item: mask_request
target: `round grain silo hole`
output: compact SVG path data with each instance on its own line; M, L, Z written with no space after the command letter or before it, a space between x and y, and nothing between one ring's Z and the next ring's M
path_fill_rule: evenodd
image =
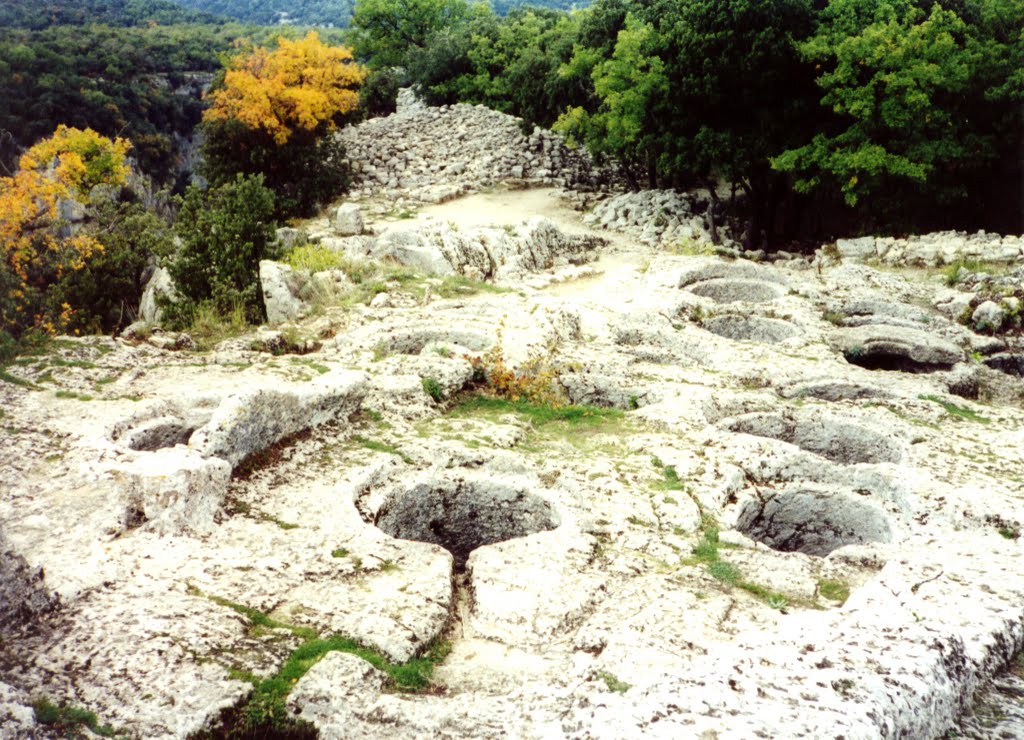
M441 546L452 554L456 570L462 572L471 553L480 547L554 529L560 524L559 517L550 503L540 496L519 488L488 482L451 481L440 483L421 483L410 488L397 490L384 501L377 513L374 523L381 530L395 538L429 543Z
M882 509L863 499L842 491L810 489L798 489L765 494L760 498L747 501L742 507L737 522L736 529L751 538L781 552L797 552L817 556L826 556L834 550L845 545L892 541L892 531L888 517Z
M709 318L703 322L703 328L717 335L730 339L741 341L754 341L772 344L781 342L793 337L799 333L797 328L788 322L769 318L745 316L733 316L728 315Z
M772 301L781 297L783 293L782 288L775 284L754 280L750 280L723 278L716 278L695 283L687 286L686 290L696 295L707 298L721 304L744 302L745 303L762 303Z
M865 427L828 416L810 415L791 416L787 414L758 413L740 417L725 425L732 432L780 440L839 464L873 464L898 462L902 457L902 449L894 439Z

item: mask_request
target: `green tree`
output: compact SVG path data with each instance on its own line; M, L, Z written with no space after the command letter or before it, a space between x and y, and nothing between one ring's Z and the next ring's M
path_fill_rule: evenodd
M837 184L846 202L851 206L888 185L934 186L937 169L971 157L991 155L991 150L968 129L966 111L957 110L970 84L978 59L965 45L966 25L957 15L936 5L929 13L913 7L877 4L870 18L859 0L830 3L818 33L800 47L808 60L824 70L817 80L824 93L821 102L835 113L838 119L830 132L817 133L809 144L786 152L774 160L777 169L798 173L796 188L807 192L828 178ZM938 193L942 198L956 193Z
M465 0L356 0L351 23L357 55L377 68L403 65L409 52L423 48L433 34L445 29L453 29L471 16L471 8Z
M657 161L661 150L659 116L663 113L670 86L665 64L660 55L660 40L653 26L629 16L623 29L619 33L610 58L593 65L592 77L596 96L601 101L600 108L592 113L579 106L567 110L558 120L556 128L576 140L584 142L595 153L612 157L622 164L623 172L634 188L638 187L637 171L646 170L650 187L657 187ZM590 63L594 58L591 52L580 50L567 70Z
M275 234L273 193L265 187L262 176L239 176L233 181L206 192L194 186L188 189L178 214L175 230L182 243L168 267L182 300L168 306L170 323L187 324L197 305L204 302L211 302L217 311L227 314L239 306L244 308L248 320L256 322L266 317L258 277L259 260L272 258Z
M556 72L571 56L578 23L577 16L535 8L512 11L505 19L485 10L477 10L468 22L434 34L423 48L410 54L407 63L410 77L429 101L437 104L459 102L481 104L522 118L530 125L550 126L567 106L581 102L577 81L560 77Z
M823 189L837 192L851 208L859 206L878 225L925 228L946 223L964 223L965 209L980 210L968 205L994 181L1005 180L992 171L997 161L1019 163L1016 153L1021 121L1015 103L1020 91L1021 37L1024 5L1003 0L948 0L938 3L895 0L879 3L862 0L832 0L822 13L816 34L799 47L806 60L820 70L821 103L831 114L826 125L802 146L791 148L773 160L776 169L796 174L795 188L803 192Z
M65 330L75 333L116 332L128 325L137 316L143 285L142 279L147 266L153 259L168 256L172 250L171 230L164 221L137 201L120 202L113 199L103 199L92 206L90 232L104 248L80 269L63 274L50 292L48 299L54 312L63 303L76 308Z
M279 37L277 49L258 48L229 60L224 78L211 94L213 105L204 112L204 173L215 185L231 181L238 174L262 174L278 195L278 210L281 215L307 215L348 186L348 173L343 147L331 134L355 112L359 103L358 89L367 75L365 69L354 62L349 48L324 45L312 31L305 38L295 41Z

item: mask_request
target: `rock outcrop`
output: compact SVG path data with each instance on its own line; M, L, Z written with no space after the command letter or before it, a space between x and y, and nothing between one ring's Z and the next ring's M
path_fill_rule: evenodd
M441 225L322 241L352 258L403 263L403 278L300 319L318 277L264 264L266 301L318 341L291 355L282 329L229 339L207 354L106 337L65 338L47 354L7 368L25 383L0 382L5 434L0 437L0 724L16 737L42 736L29 704L42 696L88 709L126 736L186 738L247 716L255 678L279 677L283 695L272 711L328 738L425 737L940 737L953 730L981 739L988 730L964 717L978 691L1015 660L1024 645L1024 389L1004 274L949 285L932 271L875 268L849 257L762 263L707 255L665 254L633 240L628 223L612 248L581 221L572 232L535 219L516 227L461 230ZM990 711L1017 684L1005 677L981 706L994 734L1019 735L1019 713ZM413 698L394 689L410 677L429 688ZM504 288L442 278L444 274L499 280ZM461 288L440 296L424 289L449 283ZM284 665L308 667L303 676L279 674Z

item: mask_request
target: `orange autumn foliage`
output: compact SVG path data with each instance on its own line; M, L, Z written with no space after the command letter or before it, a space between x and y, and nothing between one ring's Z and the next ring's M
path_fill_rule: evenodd
M131 144L121 139L111 140L90 129L81 130L60 125L52 137L35 144L20 158L18 171L11 177L0 177L0 269L4 294L0 295L0 329L14 334L33 326L52 333L66 325L73 309L66 305L45 310L43 298L48 287L69 271L82 269L90 257L103 250L102 245L91 235L72 232L62 218L62 210L73 200L84 205L88 203L90 190L97 185L123 185L129 172L126 156Z
M358 88L366 77L366 70L354 62L350 48L326 46L315 32L310 32L304 39L292 41L282 37L276 50L257 48L250 54L233 58L225 75L224 86L212 93L212 106L203 114L206 121L236 120L251 128L266 132L278 145L286 143L296 130L313 132L322 125L333 129L335 117L355 110L359 103Z

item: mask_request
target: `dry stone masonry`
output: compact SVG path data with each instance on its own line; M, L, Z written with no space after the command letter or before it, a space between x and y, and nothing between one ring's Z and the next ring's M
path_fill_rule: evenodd
M521 180L570 186L595 184L596 176L586 151L569 149L559 135L537 128L527 135L523 133L520 119L481 106L457 105L438 107L403 105L395 115L372 119L339 133L353 167L355 193L367 196L382 193L394 199L399 197L426 203L438 203L509 180Z

